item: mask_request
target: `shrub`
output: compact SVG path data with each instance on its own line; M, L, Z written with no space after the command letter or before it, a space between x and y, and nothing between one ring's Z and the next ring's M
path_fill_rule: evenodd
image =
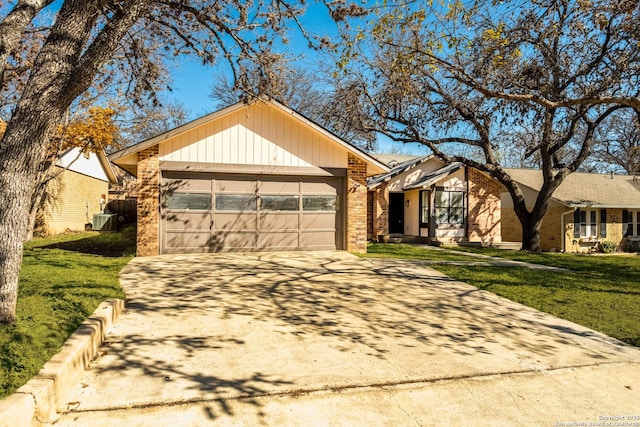
M640 241L633 240L629 240L627 243L627 251L630 252L640 252Z
M615 252L617 246L615 242L609 241L603 241L599 243L599 248L600 252L605 253L611 253Z

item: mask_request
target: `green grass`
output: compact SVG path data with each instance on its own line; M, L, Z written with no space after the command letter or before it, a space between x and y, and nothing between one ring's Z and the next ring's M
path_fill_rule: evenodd
M640 256L609 255L597 256L551 253L535 253L490 249L474 249L464 248L465 251L569 269L565 272L535 270L517 267L487 267L435 264L429 265L453 278L512 300L604 333L632 345L640 347ZM376 257L383 253L402 258L404 253L409 253L412 259L432 260L440 253L425 247L414 247L410 250L400 245L386 245L384 249L373 243L370 247ZM470 262L478 258L468 258Z
M135 231L130 230L120 233L99 233L95 232L72 234L34 240L25 244L24 254L20 278L16 324L0 326L0 398L12 393L40 370L46 361L58 352L63 343L96 308L103 301L110 298L124 298L123 293L118 281L118 273L132 257L135 244Z
M406 244L379 244L376 243L368 245L367 254L357 254L371 258L392 258L435 261L473 261L473 258L463 254L451 253L448 251L442 251L432 247L427 248L420 246L414 246Z

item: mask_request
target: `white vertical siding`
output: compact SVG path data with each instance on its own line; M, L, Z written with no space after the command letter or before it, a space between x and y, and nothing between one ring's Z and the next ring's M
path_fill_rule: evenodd
M281 110L269 105L256 103L162 142L159 148L160 159L164 161L221 163L231 164L305 167L309 166L347 168L347 151L326 137Z

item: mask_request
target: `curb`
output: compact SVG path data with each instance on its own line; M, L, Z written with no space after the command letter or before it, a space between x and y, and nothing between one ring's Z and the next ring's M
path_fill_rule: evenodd
M107 335L110 329L124 310L125 302L121 299L112 299L101 303L91 316L85 320L64 344L59 352L50 359L37 374L12 395L0 400L0 427L8 426L15 427L40 426L46 423L53 422L57 417L58 411L65 409L65 398L70 387L78 381Z

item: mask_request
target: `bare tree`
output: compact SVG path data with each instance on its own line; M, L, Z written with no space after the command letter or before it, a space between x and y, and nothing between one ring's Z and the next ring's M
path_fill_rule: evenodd
M182 104L177 102L164 102L160 101L157 105L147 104L135 108L131 108L121 113L116 120L120 129L120 134L118 138L119 145L123 147L148 139L167 131L175 128L185 123L189 120L190 114L189 110Z
M635 114L630 114L622 112L610 117L598 131L596 137L598 142L595 147L593 155L595 164L594 167L601 171L607 169L613 172L625 173L631 175L640 175L640 127Z
M356 35L362 42L360 51L355 43L347 46L344 62L367 97L360 107L371 120L370 126L397 141L423 143L444 161L460 161L487 173L500 182L510 194L523 230L522 249L540 251L540 226L552 194L567 176L578 169L592 151L596 129L617 110L640 110L638 77L640 53L638 21L639 7L636 1L613 2L602 0L535 0L530 1L434 3L433 9L413 2L382 14L373 27ZM521 188L505 170L505 151L518 151L516 158L539 165L544 181L533 207L528 208ZM481 160L457 154L453 146L469 146L482 156Z
M156 90L166 84L163 62L184 55L197 55L205 63L214 63L219 57L228 60L235 78L242 74L246 62L271 63L278 56L271 50L275 40L284 36L288 25L299 26L298 18L303 11L303 3L278 0L257 3L240 1L150 0L125 1L119 0L66 0L52 4L53 0L16 0L0 22L0 82L5 93L8 80L5 73L11 70L24 78L15 103L9 110L6 132L0 141L0 281L0 323L11 323L15 321L18 279L22 257L22 242L27 228L29 208L35 188L34 179L46 158L46 145L70 105L80 96L93 88L120 82L123 86L123 93L141 103L154 101ZM342 3L327 3L335 19L365 12L361 9ZM34 54L21 55L22 46L36 28L42 35L42 44L33 44ZM42 22L48 12L52 19Z
M278 71L272 70L269 74L277 76L267 84L259 82L265 73L258 70L248 73L243 76L244 85L233 84L222 74L212 87L211 97L216 103L218 107L224 107L260 94L277 100L331 131L341 138L369 152L376 148L376 136L374 132L365 129L361 120L360 112L355 110L350 98L355 92L344 87L341 82L328 74L326 70L322 71L314 68L300 68L292 67L288 63L283 62L276 64Z

